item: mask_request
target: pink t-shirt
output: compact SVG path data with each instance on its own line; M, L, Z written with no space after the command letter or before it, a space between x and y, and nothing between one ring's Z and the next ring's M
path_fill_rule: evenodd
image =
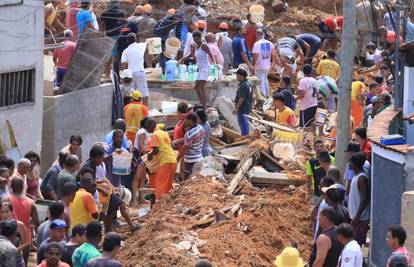
M413 266L411 265L412 263L411 258L409 254L409 251L404 247L399 247L399 248L395 250L392 254L403 254L406 258L408 262L408 266ZM387 265L387 267L389 267L390 266L388 262Z
M58 48L54 51L54 55L58 58L57 59L56 67L64 69L66 69L71 59L76 47L76 43L68 40L64 40L66 41L63 41L64 47L60 48Z
M224 63L224 59L222 55L220 50L219 49L215 44L211 43L207 43L208 47L209 47L210 51L215 58L216 60L216 64L222 65L223 67ZM213 64L213 63L210 58L211 57L208 57L209 61L209 64Z
M253 54L258 54L259 56L257 62L255 62L255 69L258 70L269 70L271 67L271 58L272 50L274 49L274 45L269 41L265 39L262 39L254 43L253 50Z
M319 90L318 89L318 85L316 79L315 79L311 77L304 77L304 78L300 80L298 89L300 90L298 91L305 91L305 93L304 97L300 101L299 107L301 111L305 110L311 107L317 106L317 98Z
M77 40L78 38L78 27L76 18L78 13L80 9L77 5L77 4L73 2L68 5L66 12L66 26L73 32L73 36L74 40Z

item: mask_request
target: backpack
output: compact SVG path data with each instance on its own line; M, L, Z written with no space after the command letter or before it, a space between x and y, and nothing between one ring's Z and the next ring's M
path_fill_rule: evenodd
M160 20L156 23L153 32L154 36L159 37L161 37L164 42L168 37L170 31L176 26L177 22L176 17L173 15L169 15L171 16L167 16Z

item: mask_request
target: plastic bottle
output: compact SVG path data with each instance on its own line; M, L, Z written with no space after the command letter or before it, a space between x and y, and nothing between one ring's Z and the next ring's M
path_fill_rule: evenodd
M182 81L186 81L187 79L187 66L185 64L181 64L180 66L179 64L179 79Z
M174 59L170 59L170 60L166 62L166 69L165 67L166 79L167 81L171 81L175 80L176 71L177 67L177 61Z
M213 64L211 64L210 67L210 80L213 81L216 79L216 66Z
M196 68L193 64L190 64L188 68L188 81L193 81L195 80L195 76Z

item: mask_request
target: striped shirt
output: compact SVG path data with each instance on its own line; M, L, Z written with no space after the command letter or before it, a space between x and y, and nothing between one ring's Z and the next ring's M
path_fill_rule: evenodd
M202 152L203 144L205 133L203 128L201 125L197 125L191 129L186 132L184 139L184 146L189 147L189 149L186 153L184 159L184 161L188 163L192 163L197 162L203 159Z
M322 96L327 97L331 95L332 94L336 95L338 94L338 90L337 85L334 79L328 76L321 76L317 81L319 89L319 92Z

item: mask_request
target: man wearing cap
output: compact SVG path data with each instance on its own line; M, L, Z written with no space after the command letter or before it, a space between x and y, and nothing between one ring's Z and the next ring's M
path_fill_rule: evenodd
M345 165L344 180L346 184L346 193L348 196L350 189L351 181L355 175L354 171L350 168L350 166L349 162ZM346 151L348 158L348 162L352 156L356 153L360 152L361 151L360 146L356 143L353 142L349 143ZM370 171L371 167L369 162L367 161L366 160L363 166L364 171L370 176Z
M62 250L66 244L65 239L67 232L68 226L65 221L60 219L56 219L51 222L50 227L50 237L43 241L37 251L37 264L39 264L45 259L45 255L46 249L51 242L59 242L60 246L61 246Z
M248 75L246 70L242 68L239 68L236 73L239 84L238 89L236 93L235 104L235 109L233 112L234 115L237 115L238 123L241 131L241 135L246 136L249 134L249 124L248 119L243 115L248 115L251 113L252 109L253 92L253 88L250 82L247 78Z
M273 44L269 41L264 38L264 31L261 29L257 29L256 34L256 40L258 40L254 43L253 50L253 64L255 68L255 75L259 78L260 82L260 88L263 95L266 99L270 95L268 78L267 77L274 59L275 51Z
M296 248L292 247L288 247L284 248L280 255L277 256L275 261L274 262L275 266L278 267L304 267L304 263L302 258L300 258L299 253L299 252Z
M324 194L325 199L327 204L335 210L335 218L333 223L337 226L341 224L342 223L350 223L350 219L348 211L343 205L342 202L344 201L345 195L345 189L343 185L337 183L328 187L324 187L320 190L325 193Z
M76 47L76 43L72 41L73 37L73 32L69 29L68 29L63 32L64 40L64 41L60 43L64 46L63 47L57 48L54 50L53 57L53 61L56 68L56 74L55 87L59 87L64 77L67 68L69 64L74 53Z
M155 190L156 198L159 199L163 194L167 194L172 188L172 184L174 179L175 174L177 165L177 160L176 155L172 147L172 143L168 133L165 131L160 129L156 129L153 133L149 142L148 146L151 151L148 155L148 160L151 161L155 158L158 166L154 174L150 175L150 186L156 189Z
M223 71L224 75L229 73L229 69L232 64L233 57L232 42L233 42L228 33L229 27L228 23L223 22L221 23L220 23L218 28L220 32L217 33L218 37L218 40L217 45L219 48L224 58Z
M203 144L205 133L203 127L197 122L198 118L196 114L191 112L186 115L186 119L184 123L184 129L186 133L184 137L184 145L183 149L177 157L177 162L184 158L184 180L188 179L192 173L193 168L194 164L198 162L203 160L202 151Z
M337 231L337 238L340 243L344 247L339 258L338 267L363 267L363 255L362 250L360 246L353 238L354 234L352 226L348 223L343 223L338 226Z
M86 265L86 267L121 267L121 266L120 262L114 259L118 252L121 247L121 243L122 243L120 234L114 232L110 232L105 235L103 243L103 252L101 256L93 259L89 261Z
M134 143L136 133L140 127L141 122L144 118L148 116L148 109L146 105L141 102L142 98L142 93L138 90L136 90L131 93L132 102L125 106L124 110L126 126L126 135L128 139L131 143Z

